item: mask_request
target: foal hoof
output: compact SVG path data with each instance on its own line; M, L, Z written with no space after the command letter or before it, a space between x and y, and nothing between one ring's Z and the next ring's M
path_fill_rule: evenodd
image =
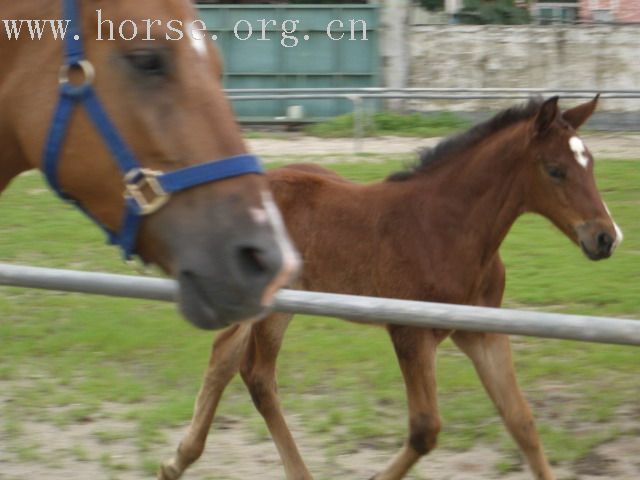
M157 478L159 480L177 480L181 477L182 473L177 470L173 465L161 465Z

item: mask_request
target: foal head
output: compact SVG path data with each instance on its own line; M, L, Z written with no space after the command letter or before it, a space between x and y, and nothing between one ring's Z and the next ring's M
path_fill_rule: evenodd
M246 153L246 147L221 84L221 59L210 41L194 38L204 33L193 23L198 17L190 0L77 0L82 15L80 28L86 59L93 68L67 72L71 83L79 84L90 79L111 120L142 167L153 171L168 172ZM180 307L190 321L203 328L219 327L260 313L278 288L296 271L298 262L263 176L252 173L175 192L162 208L143 219L135 250L146 262L155 263L177 278L180 284ZM26 39L0 50L11 77L3 90L14 89L4 98L0 87L0 110L20 113L14 117L8 147L23 154L29 167L41 167L43 146L58 97L58 73L64 60L62 40L30 41ZM79 109L71 118L61 151L58 173L60 187L109 229L120 232L123 215L123 175L87 113ZM64 18L61 13L62 0L43 2L28 0L12 3L12 18Z
M577 130L591 115L596 108L598 95L593 100L563 112L558 109L558 97L554 97L540 104L540 108L531 120L530 126L531 140L528 146L528 182L527 209L543 215L548 218L573 241L580 246L589 259L594 260L608 258L623 239L622 232L612 218L597 189L594 177L594 159L590 152L578 135Z

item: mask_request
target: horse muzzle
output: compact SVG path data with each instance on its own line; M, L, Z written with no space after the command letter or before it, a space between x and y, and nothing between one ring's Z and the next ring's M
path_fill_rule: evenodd
M269 195L265 194L259 207L239 209L250 214L238 214L230 224L210 219L208 232L192 232L183 236L176 251L185 253L179 254L174 272L179 284L179 308L186 318L197 327L204 329L219 329L241 321L261 318L271 305L278 290L294 280L300 268L299 256L290 240L279 212Z
M582 250L589 259L594 261L608 258L612 255L622 239L622 232L614 225L608 225L609 222L593 221L589 221L578 226L575 230Z
M288 284L294 277L298 270L298 262L292 265L287 263L278 244L265 238L260 240L246 241L230 246L227 252L215 262L194 262L181 268L177 276L179 287L179 307L184 316L197 327L209 330L219 329L244 320L260 318L270 306L278 289Z

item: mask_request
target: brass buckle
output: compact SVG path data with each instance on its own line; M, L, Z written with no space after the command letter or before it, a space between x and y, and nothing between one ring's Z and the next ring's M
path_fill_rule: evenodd
M63 65L60 70L59 75L59 82L61 86L70 83L70 73L71 69L79 69L82 73L84 78L82 84L78 85L78 87L87 87L94 82L96 73L92 63L87 60L81 60L72 65Z
M169 201L170 195L163 188L157 178L162 172L146 169L133 169L126 174L124 180L125 180L126 188L124 195L126 199L133 199L138 205L139 211L142 216L149 215L157 211L161 208Z

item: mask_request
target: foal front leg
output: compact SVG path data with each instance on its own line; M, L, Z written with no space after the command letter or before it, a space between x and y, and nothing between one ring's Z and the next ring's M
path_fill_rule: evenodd
M233 377L237 373L246 348L252 325L244 323L230 328L219 335L214 343L208 368L205 375L203 384L197 398L192 421L173 458L161 466L158 476L158 480L176 480L181 477L185 470L200 457L204 449L208 433L217 407L224 390Z
M0 150L0 193L4 190L11 181L21 173L36 167L30 163L28 157L25 156L25 151L20 140L14 135L17 131L15 123L10 120L11 114L7 112L6 108L0 107L0 144L2 147Z
M374 476L372 480L397 480L403 478L421 457L425 455L435 447L441 424L437 405L435 367L435 355L439 340L432 330L414 328L410 327L389 327L390 333L405 382L409 414L409 438L401 450L384 471Z
M290 314L273 314L254 326L245 357L240 370L242 378L247 386L257 410L263 416L279 454L288 480L311 480L312 476L305 465L282 412L277 392L276 369L276 362L283 338L291 318Z
M463 352L470 357L484 386L503 419L504 423L524 454L529 465L534 475L537 480L551 480L555 479L541 445L530 408L518 385L513 364L509 336L501 334L475 333L462 331L453 333L452 339Z

